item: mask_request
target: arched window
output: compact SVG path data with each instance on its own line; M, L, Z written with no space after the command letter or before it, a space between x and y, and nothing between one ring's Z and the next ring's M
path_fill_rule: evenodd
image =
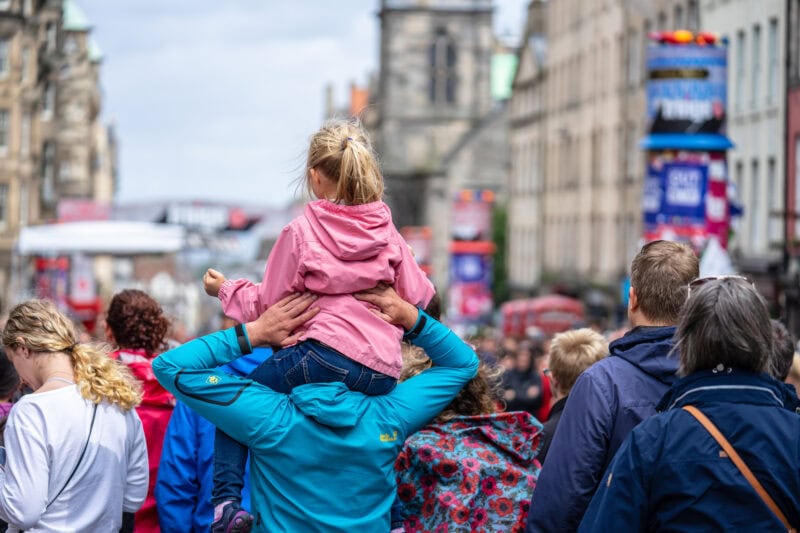
M455 102L456 80L455 72L456 54L456 49L452 39L448 35L445 29L440 27L436 30L433 42L429 49L429 60L431 72L430 76L429 93L430 101L435 104L450 104Z

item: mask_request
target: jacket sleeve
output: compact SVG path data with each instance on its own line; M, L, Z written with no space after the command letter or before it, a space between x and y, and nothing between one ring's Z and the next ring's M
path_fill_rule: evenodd
M147 495L150 477L147 445L142 423L135 409L131 409L128 414L129 435L128 440L128 468L123 499L123 512L133 513L137 511L143 504Z
M646 531L651 529L648 525L647 506L647 496L649 492L650 480L648 473L652 474L655 468L646 451L661 448L656 442L644 442L643 436L647 433L635 429L624 441L608 468L580 524L579 532Z
M424 309L429 303L435 292L433 284L417 263L407 244L400 234L395 230L396 238L399 244L401 258L395 269L395 275L394 288L399 295L405 300L416 306Z
M179 533L186 531L187 517L196 516L200 489L197 471L198 450L197 433L197 417L184 403L178 403L174 410L167 429L163 445L155 491L160 529L165 533Z
M419 335L411 341L416 345L422 347L433 362L433 367L401 383L387 396L405 429L407 435L414 433L423 427L446 407L460 391L477 373L479 361L473 349L465 343L452 331L420 310L418 323L412 331L420 330Z
M272 249L268 258L262 282L254 283L246 279L228 280L220 287L219 297L223 310L226 315L243 323L256 320L264 310L288 294L304 290L300 244L297 240L297 234L293 223L284 228ZM263 280L270 280L264 284Z
M608 449L613 422L611 400L599 381L591 374L583 373L578 379L570 393L555 433L533 495L526 529L527 533L548 531L559 532L576 530L602 475Z
M248 446L256 438L263 444L269 431L280 425L281 416L288 407L288 395L278 393L249 379L234 376L216 368L242 355L234 329L230 328L191 341L161 355L153 361L152 367L158 381L179 400L233 438ZM272 413L272 416L253 416L254 408L263 413Z
M23 531L32 527L39 521L47 503L49 478L49 459L44 433L44 422L37 414L33 407L21 402L11 411L4 433L7 458L6 468L0 468L0 518Z

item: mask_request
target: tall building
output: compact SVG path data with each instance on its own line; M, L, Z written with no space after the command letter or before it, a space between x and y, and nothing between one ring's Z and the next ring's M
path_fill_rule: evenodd
M107 201L113 196L115 173L115 142L109 131L100 127L99 53L90 36L90 25L85 16L71 0L0 0L0 289L0 309L9 305L13 247L22 227L57 219L59 201L64 198L99 199Z
M529 3L526 26L519 52L519 63L512 87L513 91L509 105L509 122L510 164L508 195L508 227L506 237L509 290L513 296L530 295L540 285L542 264L541 239L542 214L540 201L544 182L544 163L546 156L545 117L546 111L545 88L547 52L547 42L545 32L547 3L538 0Z
M700 29L700 6L698 0L589 0L585 1L549 0L541 9L531 6L529 14L527 47L523 46L512 103L511 209L509 219L509 276L516 292L524 295L552 283L614 287L627 275L627 267L640 244L642 232L642 187L646 170L644 153L639 144L646 133L645 66L649 33L659 30ZM542 36L538 64L534 64L536 33ZM530 17L541 17L541 24Z
M735 144L728 157L730 179L735 183L745 213L728 248L740 270L756 277L760 274L766 278L775 278L781 268L784 246L784 215L786 143L785 112L786 62L786 0L733 0L728 2L708 1L701 4L701 18L704 29L720 33L729 40L728 97L728 135ZM775 287L765 284L761 289L768 291Z
M370 93L371 106L365 121L371 131L381 158L387 189L387 198L397 226L428 226L432 228L431 258L434 282L439 286L446 286L449 260L450 207L458 191L466 188L491 190L504 199L508 167L507 121L506 106L492 98L492 59L499 48L492 32L492 0L382 0L380 6L380 70L375 90Z
M789 54L787 80L787 170L786 174L788 182L786 198L788 216L786 229L790 255L794 258L800 257L800 0L788 0L788 29L787 50ZM800 265L794 265L793 270L800 270Z

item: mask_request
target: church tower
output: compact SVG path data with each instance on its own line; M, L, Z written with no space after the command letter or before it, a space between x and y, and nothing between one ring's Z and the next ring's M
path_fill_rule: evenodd
M441 204L448 201L445 160L492 109L490 76L493 39L492 26L493 0L382 0L379 15L381 25L380 70L378 85L376 123L371 124L387 187L387 200L392 209L396 225L433 225Z

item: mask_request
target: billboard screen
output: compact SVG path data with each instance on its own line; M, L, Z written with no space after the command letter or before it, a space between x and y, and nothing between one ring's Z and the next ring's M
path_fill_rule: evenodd
M649 134L712 134L725 135L727 99L727 48L723 46L705 46L689 44L676 46L666 45L652 45L648 47L647 66L648 77L647 86L647 115Z

